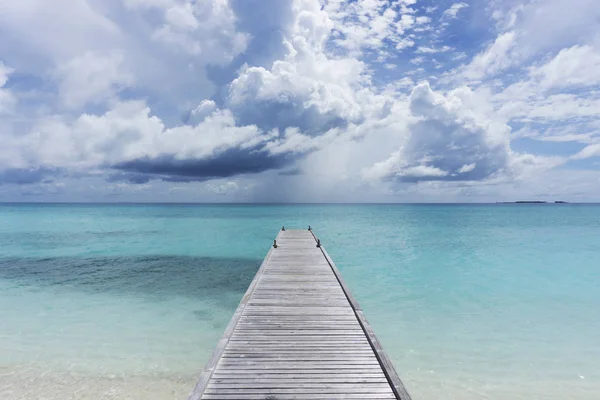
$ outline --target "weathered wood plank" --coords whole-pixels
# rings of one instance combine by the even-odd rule
[[[362,311],[343,281],[337,268],[323,247],[317,247],[315,235],[311,231],[287,230],[279,233],[276,239],[278,247],[270,250],[240,304],[191,395],[189,400],[214,399],[297,399],[393,399],[410,400],[389,359],[383,351]]]

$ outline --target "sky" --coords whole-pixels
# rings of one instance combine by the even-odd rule
[[[600,202],[600,3],[596,0],[395,0],[0,0],[0,201],[23,202],[481,202],[527,200]]]

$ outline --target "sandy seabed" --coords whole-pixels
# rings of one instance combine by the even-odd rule
[[[129,375],[92,374],[94,373],[46,371],[36,367],[0,367],[0,400],[179,400],[186,400],[200,376],[196,374],[182,375],[175,374]],[[411,395],[414,400],[437,400],[441,399],[460,400],[529,400],[533,399],[548,400],[563,400],[567,398],[582,400],[598,400],[598,380],[581,377],[572,380],[516,381],[479,377],[479,379],[444,379],[421,376],[411,376],[404,380]]]
[[[162,376],[157,375],[145,376],[92,375],[76,373],[47,371],[26,367],[0,367],[0,400],[112,400],[112,399],[127,400],[186,400],[198,379],[197,375],[182,376],[180,375]]]

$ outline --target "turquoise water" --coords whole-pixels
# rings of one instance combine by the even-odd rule
[[[600,205],[176,205],[20,205],[0,204],[0,399],[40,398],[73,399],[183,399],[187,395],[281,226],[306,228],[310,223],[337,264],[415,400],[455,399],[598,399],[600,384]]]

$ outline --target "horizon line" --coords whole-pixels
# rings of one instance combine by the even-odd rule
[[[154,202],[124,201],[0,201],[1,205],[14,204],[52,204],[111,205],[111,204],[118,205],[508,205],[512,204],[527,205],[551,205],[556,204],[560,205],[571,204],[600,204],[600,202],[576,202],[564,201],[519,200],[515,201],[477,202],[162,202],[158,201]]]

